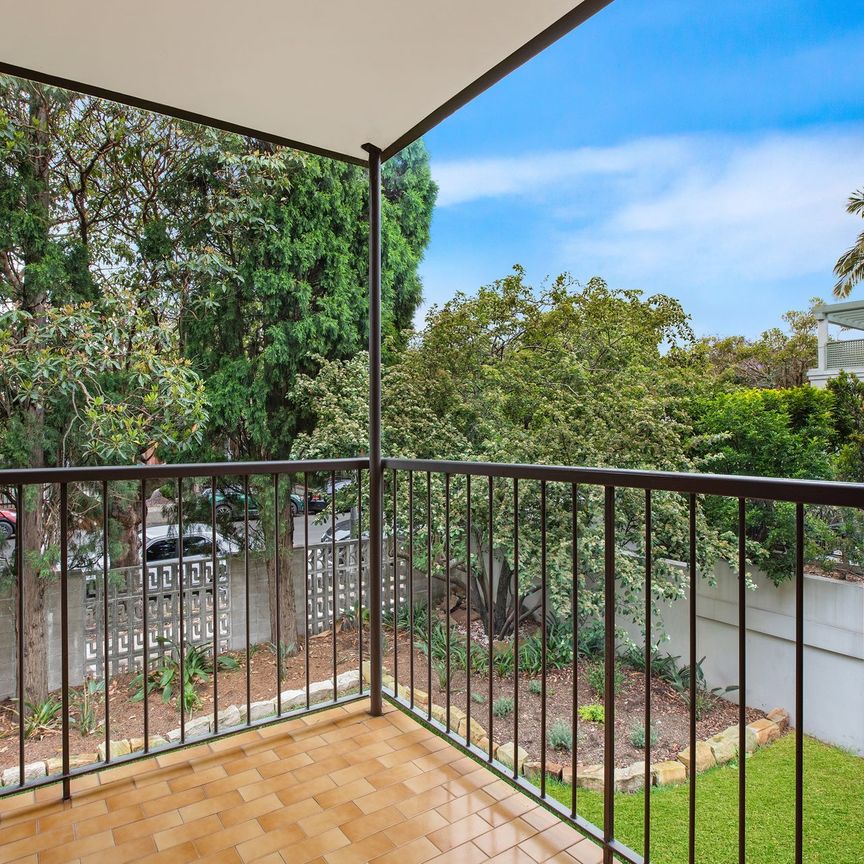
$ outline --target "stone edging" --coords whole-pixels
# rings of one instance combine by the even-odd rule
[[[736,724],[705,740],[697,742],[695,765],[697,774],[717,765],[724,765],[738,756],[739,728]],[[782,708],[775,708],[763,718],[745,726],[745,745],[747,754],[771,743],[787,730],[789,722],[788,712]],[[683,783],[691,772],[691,760],[688,746],[675,759],[652,764],[650,774],[652,785],[661,786]],[[491,741],[491,755],[509,769],[513,769],[514,759],[518,760],[519,772],[529,779],[538,778],[543,767],[540,762],[528,760],[528,754],[521,746],[514,755],[514,743],[510,741],[500,745]],[[622,792],[638,792],[644,787],[645,773],[645,761],[637,761],[628,766],[615,769],[615,790]],[[576,787],[602,792],[604,787],[604,768],[602,764],[577,765],[575,780]],[[488,733],[480,723],[472,718],[470,743],[489,753],[490,744]],[[467,717],[461,709],[450,706],[450,728],[467,741]],[[546,762],[546,774],[568,784],[574,784],[572,767]],[[405,701],[410,701],[412,691],[404,685],[396,685],[392,676],[383,674],[381,684],[392,689]],[[446,723],[446,709],[433,703],[430,710],[431,716],[441,723]],[[414,689],[414,704],[425,708],[429,702],[429,696],[425,691]],[[364,661],[362,672],[364,681],[369,682],[370,668],[368,661]]]
[[[24,783],[44,777],[63,773],[62,757],[24,764]],[[206,737],[212,732],[213,720],[212,715],[204,715],[188,720],[185,724],[186,744]],[[247,706],[230,705],[218,714],[218,726],[220,730],[242,726],[246,722]],[[105,761],[107,744],[103,741],[95,752],[70,755],[70,768],[74,769],[94,765]],[[144,738],[110,740],[111,759],[144,750]],[[252,722],[277,717],[276,699],[251,702],[249,715]],[[359,686],[360,674],[358,670],[350,670],[335,677],[337,697],[346,695]],[[310,704],[316,704],[327,700],[333,693],[333,678],[311,683],[309,687]],[[284,691],[281,695],[281,706],[283,711],[305,706],[306,700],[306,688]],[[149,737],[150,750],[154,752],[180,741],[182,731],[178,727],[163,735],[153,735]],[[4,770],[0,776],[0,786],[19,786],[20,772],[18,765]]]

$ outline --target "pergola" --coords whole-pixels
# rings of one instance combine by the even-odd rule
[[[309,3],[298,0],[255,0],[240,7],[229,0],[147,0],[93,0],[85,7],[62,0],[16,0],[4,3],[0,47],[0,72],[107,99],[369,168],[369,401],[370,537],[382,536],[381,367],[381,248],[380,165],[519,66],[601,10],[611,0],[440,0],[425,4],[382,0]],[[373,664],[372,713],[381,712],[380,664]],[[371,543],[370,572],[381,572],[381,544]],[[380,609],[380,580],[372,579],[371,607]],[[380,615],[373,615],[373,642],[380,623]]]

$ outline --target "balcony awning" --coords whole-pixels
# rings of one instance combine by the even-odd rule
[[[817,320],[824,320],[848,328],[864,330],[864,301],[858,300],[841,303],[820,305],[813,310]]]
[[[602,8],[609,0],[371,0],[245,0],[89,0],[84,4],[61,0],[3,0],[0,33],[0,71],[81,91],[353,162],[366,161],[363,145],[369,142],[391,156],[483,90]]]

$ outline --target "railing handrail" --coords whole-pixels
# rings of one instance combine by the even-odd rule
[[[266,461],[240,461],[228,462],[110,466],[80,466],[41,468],[17,468],[0,470],[0,485],[41,484],[72,482],[133,480],[193,477],[211,477],[286,474],[306,472],[310,473],[369,469],[369,457],[354,458]]]
[[[813,480],[679,472],[506,463],[390,458],[383,458],[383,468],[404,471],[429,471],[447,474],[500,477],[564,483],[582,483],[591,485],[693,494],[702,494],[751,499],[763,499],[832,506],[864,507],[864,484],[823,480]]]

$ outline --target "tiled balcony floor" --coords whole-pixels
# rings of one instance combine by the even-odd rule
[[[386,705],[383,717],[370,718],[366,700],[349,705],[197,746],[73,781],[73,801],[59,802],[60,786],[48,787],[0,801],[0,862],[107,864],[160,861],[175,864],[193,861],[274,864],[388,862],[555,862],[594,864],[602,859],[598,847],[400,711]]]

